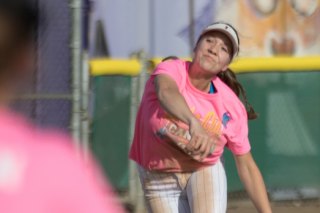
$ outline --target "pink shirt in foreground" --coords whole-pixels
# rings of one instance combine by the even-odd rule
[[[137,116],[134,137],[130,152],[129,157],[148,170],[156,170],[170,172],[176,172],[193,171],[207,165],[215,164],[221,156],[226,145],[235,155],[245,154],[250,151],[250,144],[248,138],[248,134],[247,113],[242,103],[233,91],[223,82],[217,77],[212,80],[216,90],[214,94],[205,93],[195,88],[191,83],[188,76],[188,69],[190,62],[179,60],[169,60],[158,65],[155,71],[147,82],[142,100]],[[183,137],[188,138],[188,127],[184,124],[173,119],[162,109],[157,98],[155,89],[154,80],[155,76],[160,74],[167,75],[171,77],[176,83],[180,92],[184,97],[189,107],[196,117],[201,121],[202,125],[213,138],[217,141],[217,145],[212,155],[208,157],[202,162],[198,162],[190,157],[161,135],[165,131],[169,131]]]
[[[114,195],[111,188],[104,182],[99,170],[93,162],[84,163],[79,157],[72,145],[72,142],[66,137],[55,133],[44,131],[40,132],[22,118],[4,109],[0,109],[0,212],[3,213],[93,213],[99,213],[112,212],[117,213],[124,212]]]

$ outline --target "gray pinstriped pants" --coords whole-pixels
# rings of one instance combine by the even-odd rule
[[[227,187],[225,170],[220,160],[215,165],[206,167],[198,171],[189,173],[165,173],[148,171],[138,165],[139,176],[143,189],[148,212],[152,213],[225,213],[227,204]]]

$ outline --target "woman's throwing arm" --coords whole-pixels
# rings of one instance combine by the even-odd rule
[[[201,160],[208,156],[214,147],[214,141],[203,128],[200,122],[193,114],[189,108],[187,103],[185,99],[181,94],[176,83],[170,76],[164,74],[160,74],[155,77],[155,84],[157,96],[160,103],[164,110],[171,115],[175,117],[179,120],[187,124],[189,127],[191,138],[190,142],[187,144],[186,149],[195,155],[200,155],[200,160]]]

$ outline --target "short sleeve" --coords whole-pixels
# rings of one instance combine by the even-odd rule
[[[248,136],[248,126],[247,113],[244,108],[245,107],[241,106],[241,110],[238,110],[241,112],[236,113],[232,113],[230,122],[230,126],[231,130],[229,131],[228,132],[227,138],[228,138],[227,146],[231,151],[232,153],[236,155],[240,155],[248,153],[251,149],[251,148]]]
[[[158,75],[163,74],[170,76],[176,83],[178,86],[182,84],[184,79],[186,75],[185,62],[177,59],[178,60],[170,60],[162,62],[157,66],[152,74],[154,76]]]

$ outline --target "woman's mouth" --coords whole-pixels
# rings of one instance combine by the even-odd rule
[[[210,56],[206,55],[203,55],[203,57],[211,62],[214,62],[215,64],[216,60]]]

